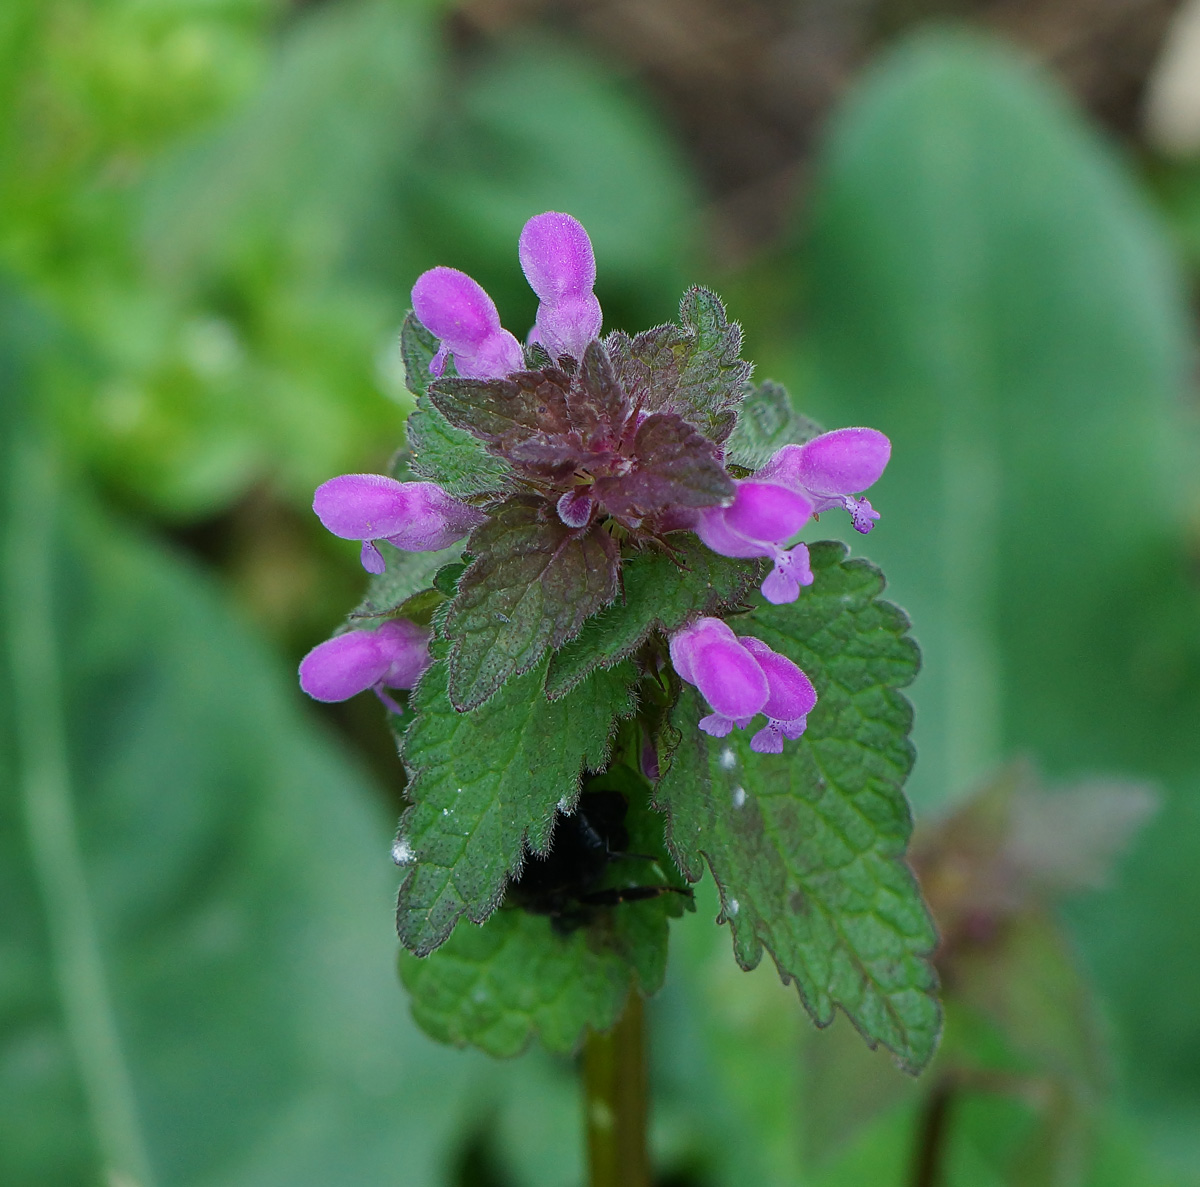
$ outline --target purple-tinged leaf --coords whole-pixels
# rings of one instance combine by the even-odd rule
[[[440,380],[430,385],[429,396],[433,404],[454,427],[466,430],[503,454],[514,444],[528,439],[568,433],[571,428],[566,392],[570,382],[566,374],[553,368],[538,372],[518,372],[508,379],[484,381],[457,378]]]
[[[449,658],[449,695],[454,706],[462,712],[482,704],[511,677],[531,669],[546,651],[576,636],[586,619],[614,600],[618,590],[619,550],[610,533],[594,526],[579,532],[562,523],[552,504],[535,497],[521,496],[507,500],[493,511],[490,519],[473,533],[466,548],[475,558],[459,580],[457,592],[441,631],[453,643]]]
[[[591,451],[616,446],[631,411],[631,405],[627,395],[618,380],[612,364],[601,343],[594,341],[588,345],[568,397],[572,423],[585,446]]]
[[[685,294],[680,307],[680,325],[663,325],[632,337],[620,332],[610,334],[605,341],[618,378],[631,398],[645,409],[672,412],[684,417],[715,443],[722,443],[731,433],[752,367],[740,358],[741,326],[728,320],[721,300],[704,288],[693,288]]]
[[[716,454],[712,443],[683,418],[672,413],[654,413],[647,417],[638,429],[631,449],[636,464],[625,474],[596,479],[595,496],[609,514],[638,518],[679,507],[698,508],[719,505],[734,498],[735,486]]]

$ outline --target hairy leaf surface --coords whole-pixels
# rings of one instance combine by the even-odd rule
[[[430,388],[430,398],[452,426],[467,431],[498,450],[506,452],[519,442],[566,433],[571,427],[567,401],[570,378],[554,367],[542,371],[519,372],[513,378],[488,380],[457,378],[436,381]]]
[[[500,902],[507,879],[522,866],[526,844],[534,852],[546,851],[557,805],[569,810],[577,798],[581,771],[603,767],[615,719],[634,712],[632,685],[636,675],[631,665],[598,672],[559,702],[548,703],[541,694],[546,664],[509,681],[489,703],[465,714],[454,711],[448,700],[447,663],[441,658],[422,679],[412,699],[417,714],[404,739],[403,756],[410,775],[408,791],[412,804],[401,821],[401,834],[415,862],[400,890],[396,925],[403,944],[418,955],[426,955],[443,943],[462,914],[478,924],[488,917]]]
[[[550,698],[560,698],[597,667],[610,666],[633,653],[656,629],[669,633],[693,617],[723,612],[739,604],[760,578],[760,562],[726,558],[711,551],[691,534],[669,536],[675,557],[651,550],[625,559],[622,570],[623,596],[586,622],[578,637],[560,648],[550,660],[545,691]]]
[[[406,427],[407,441],[412,452],[411,471],[419,477],[437,482],[450,493],[461,498],[503,491],[509,487],[510,468],[503,460],[488,453],[480,442],[467,431],[453,427],[431,402],[427,393],[418,398],[417,406],[409,416]]]
[[[707,710],[693,689],[685,687],[671,719],[681,741],[659,787],[658,802],[669,813],[671,849],[690,880],[699,879],[705,859],[720,887],[724,919],[731,923],[736,957],[745,968],[754,968],[767,948],[785,979],[792,979],[817,1025],[827,1025],[841,1006],[870,1045],[882,1043],[911,1071],[918,1071],[931,1057],[941,1025],[930,958],[936,936],[904,856],[912,819],[901,789],[913,761],[910,705],[897,690],[912,681],[920,660],[901,610],[878,599],[884,585],[879,571],[863,560],[845,561],[845,546],[827,541],[811,548],[815,583],[791,606],[764,605],[737,626],[799,663],[815,684],[819,699],[804,737],[780,755],[757,755],[748,747],[752,729],[718,740],[700,734],[696,724]]]
[[[644,409],[674,412],[691,422],[712,441],[722,443],[734,427],[745,384],[749,379],[752,365],[740,358],[741,330],[737,323],[729,321],[721,300],[707,289],[691,288],[681,301],[680,324],[655,327],[632,338],[618,330],[605,339],[618,379],[634,401],[641,400]]]
[[[440,569],[459,560],[462,550],[461,542],[444,549],[431,552],[412,552],[399,549],[385,541],[380,541],[377,545],[387,564],[385,572],[371,577],[364,599],[349,615],[351,620],[382,618],[397,615],[411,617],[418,609],[427,610],[423,596],[434,587],[434,579]]]
[[[653,413],[638,427],[632,450],[639,463],[627,474],[596,479],[595,494],[607,511],[614,515],[646,516],[678,507],[695,508],[713,506],[732,499],[736,488],[713,451],[712,443],[680,416],[670,413]]]
[[[589,921],[571,931],[553,927],[550,917],[510,905],[494,914],[481,928],[461,920],[445,945],[424,960],[402,953],[400,967],[417,1022],[435,1039],[461,1046],[470,1044],[498,1057],[516,1055],[534,1035],[551,1051],[570,1053],[579,1047],[586,1029],[605,1031],[616,1023],[632,988],[650,996],[661,986],[667,961],[667,917],[682,912],[682,898],[670,893],[655,899],[591,908]],[[627,767],[620,766],[588,784],[588,790],[614,787],[628,795],[630,809],[625,821],[631,850],[658,860],[628,859],[613,861],[602,885],[611,888],[678,883],[679,875],[665,849],[662,815],[648,807],[646,782]]]
[[[454,707],[464,710],[483,704],[510,676],[530,670],[546,651],[576,636],[585,620],[616,597],[619,551],[611,535],[595,527],[580,532],[563,524],[544,500],[518,496],[501,505],[471,536],[467,547],[474,559],[459,579],[457,595],[444,621],[444,634],[451,642],[449,691]]]
[[[782,385],[769,380],[747,389],[747,394],[738,412],[738,421],[726,444],[726,461],[755,471],[763,466],[776,451],[787,444],[802,444],[823,432],[818,424],[797,411],[788,392]]]

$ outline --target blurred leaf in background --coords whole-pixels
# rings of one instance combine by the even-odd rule
[[[1190,1117],[1163,1145],[1200,1132],[1200,1027],[1194,1007],[1200,976],[1200,934],[1185,922],[1200,913],[1193,871],[1200,860],[1200,602],[1189,566],[1184,513],[1195,494],[1194,407],[1183,404],[1190,339],[1186,304],[1154,218],[1122,169],[1031,70],[1001,49],[961,36],[937,34],[910,41],[877,67],[835,123],[816,193],[807,282],[813,368],[812,411],[828,421],[877,424],[893,437],[896,460],[878,489],[886,517],[868,543],[919,628],[927,669],[917,688],[918,804],[932,805],[972,785],[1004,754],[1027,748],[1057,775],[1108,769],[1160,777],[1169,789],[1162,814],[1143,835],[1115,890],[1073,910],[1076,932],[1119,1021],[1122,1072],[1150,1118]]]

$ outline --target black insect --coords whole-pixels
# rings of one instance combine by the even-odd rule
[[[667,885],[645,885],[626,887],[602,887],[610,863],[631,858],[654,863],[655,857],[627,852],[630,838],[624,823],[629,805],[624,795],[614,790],[584,791],[575,812],[556,821],[549,852],[544,856],[532,856],[509,889],[508,902],[535,914],[549,915],[556,930],[567,933],[591,922],[597,909],[674,893],[692,898],[691,889]]]

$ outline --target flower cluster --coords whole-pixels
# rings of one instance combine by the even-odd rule
[[[748,366],[738,359],[739,333],[716,300],[689,326],[661,326],[632,338],[618,332],[601,339],[602,310],[593,291],[597,268],[587,231],[570,215],[550,211],[528,220],[519,238],[519,262],[540,303],[526,349],[502,324],[494,302],[475,280],[454,268],[437,267],[420,276],[412,292],[414,316],[437,343],[428,345],[428,391],[422,414],[469,433],[481,449],[503,461],[503,488],[458,498],[432,480],[404,481],[373,474],[341,475],[319,486],[312,506],[325,527],[337,536],[360,541],[362,566],[375,575],[386,570],[380,539],[408,552],[440,550],[470,535],[470,561],[457,586],[471,606],[496,598],[493,610],[470,620],[470,645],[487,647],[487,630],[527,631],[530,647],[558,646],[619,593],[622,552],[652,546],[674,553],[671,534],[692,530],[708,548],[722,556],[771,560],[761,593],[772,604],[793,602],[813,579],[807,547],[795,538],[822,511],[844,507],[857,531],[868,533],[879,516],[862,494],[880,478],[891,453],[887,436],[871,428],[844,428],[780,448],[754,474],[726,465],[726,442],[747,388]],[[719,617],[703,617],[670,636],[670,657],[680,678],[698,688],[713,710],[700,727],[716,737],[747,726],[760,712],[768,719],[750,745],[773,754],[801,733],[817,697],[810,681],[794,663],[751,636],[738,637]],[[410,688],[428,663],[427,631],[399,618],[371,631],[350,631],[314,648],[301,665],[301,686],[317,699],[336,700],[367,689]],[[513,623],[505,599],[535,569],[543,588],[541,620]],[[455,695],[455,655],[451,648],[451,700],[461,709],[481,702],[497,684]],[[456,624],[470,612],[451,608],[444,622],[453,645]],[[518,559],[506,569],[505,549]]]
[[[796,664],[753,636],[739,636],[720,618],[704,617],[672,635],[669,643],[672,665],[681,679],[697,687],[714,712],[700,720],[698,728],[714,737],[726,737],[734,727],[744,730],[760,712],[766,715],[768,723],[753,736],[750,748],[761,753],[781,753],[784,739],[794,740],[801,736],[818,698],[810,680]]]
[[[801,543],[787,550],[783,544],[795,536],[813,515],[840,505],[850,512],[855,530],[867,534],[879,516],[868,500],[853,497],[878,481],[890,457],[890,442],[885,435],[871,428],[846,428],[826,433],[802,445],[786,444],[752,477],[738,482],[735,497],[729,505],[701,510],[695,531],[712,551],[731,557],[770,557],[774,564],[762,587],[763,596],[774,605],[796,601],[800,586],[813,583],[807,547]]]

